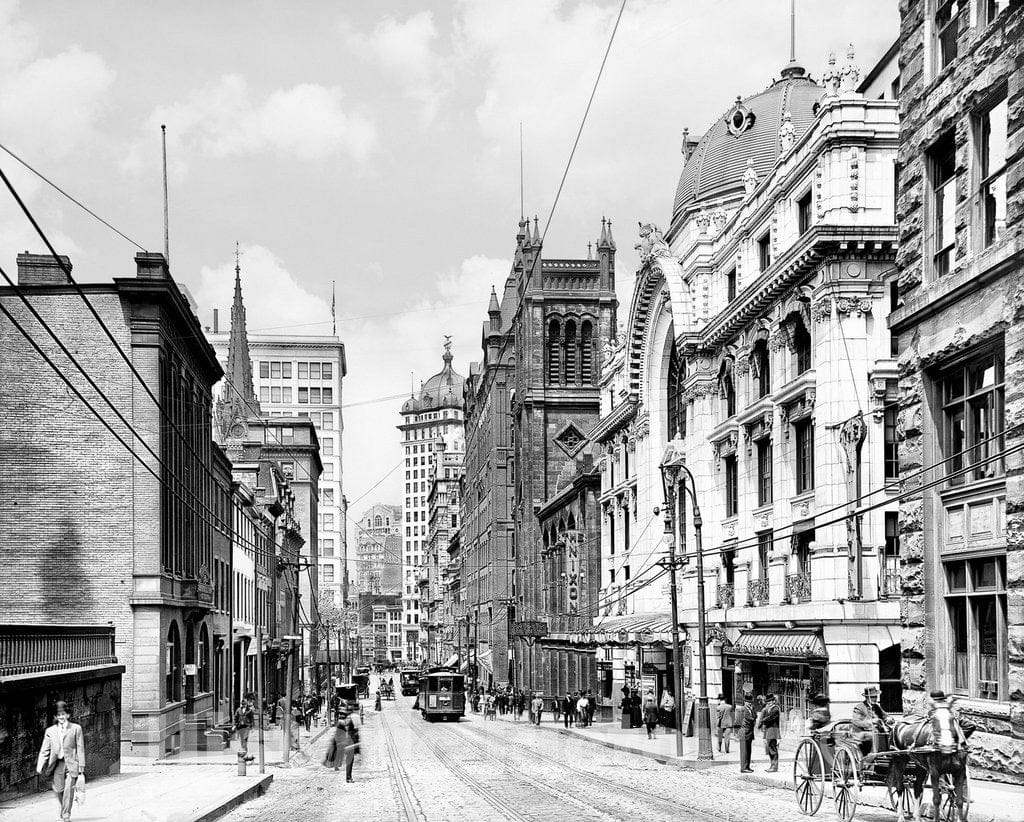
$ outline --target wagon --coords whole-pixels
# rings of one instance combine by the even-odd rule
[[[871,786],[886,787],[889,807],[893,810],[901,809],[906,820],[912,818],[916,810],[916,800],[913,789],[920,767],[917,756],[931,753],[931,748],[917,748],[912,751],[889,749],[889,733],[875,732],[871,754],[863,755],[858,742],[852,738],[849,720],[831,723],[803,738],[796,750],[793,768],[793,782],[796,801],[800,811],[807,815],[815,815],[822,804],[827,782],[830,787],[836,814],[845,822],[851,822],[855,815],[861,788]],[[945,822],[953,822],[956,813],[955,794],[952,779],[947,777],[941,786],[940,817]],[[889,787],[888,776],[897,757],[905,762],[902,783]],[[965,822],[969,808],[970,782],[968,774],[964,814]],[[925,785],[925,797],[931,796],[930,785]]]

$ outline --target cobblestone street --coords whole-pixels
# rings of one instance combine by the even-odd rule
[[[321,820],[421,820],[425,822],[465,820],[617,820],[624,819],[665,820],[794,821],[802,819],[789,791],[743,782],[725,765],[694,771],[665,765],[633,754],[611,750],[544,728],[507,721],[485,722],[475,714],[455,724],[427,723],[411,710],[412,698],[385,703],[382,714],[367,709],[362,730],[362,755],[356,760],[355,783],[346,785],[343,774],[324,769],[319,762],[329,741],[326,734],[314,747],[308,760],[276,773],[270,793],[224,817],[232,822],[298,819]],[[892,811],[864,806],[857,811],[859,820],[892,820]],[[827,799],[816,818],[829,821],[836,818]]]

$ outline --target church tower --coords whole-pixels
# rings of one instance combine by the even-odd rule
[[[236,258],[234,292],[232,307],[228,354],[224,379],[216,406],[217,439],[228,448],[230,441],[239,442],[245,438],[248,430],[246,419],[262,416],[259,402],[254,390],[251,360],[246,327],[246,318],[241,286],[239,256],[236,243]]]

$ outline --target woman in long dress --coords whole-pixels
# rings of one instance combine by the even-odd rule
[[[358,732],[352,719],[342,710],[335,728],[333,736],[330,742],[323,762],[324,766],[332,768],[337,772],[344,763],[346,770],[346,781],[353,782],[352,771],[355,753],[358,749]]]

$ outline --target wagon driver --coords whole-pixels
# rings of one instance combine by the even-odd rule
[[[864,700],[854,706],[851,719],[852,738],[859,743],[862,753],[866,755],[871,753],[873,745],[873,733],[877,731],[886,732],[890,721],[889,717],[879,704],[879,689],[873,685],[865,688],[863,692]]]

